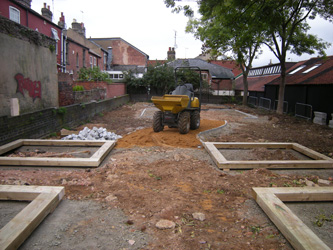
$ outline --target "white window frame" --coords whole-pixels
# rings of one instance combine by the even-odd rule
[[[94,57],[90,56],[90,67],[93,68],[93,58]]]
[[[313,70],[322,65],[320,64],[315,64],[315,65],[311,67],[303,72],[301,72],[305,74],[308,73]]]
[[[95,56],[94,59],[94,66],[97,66],[97,60]]]
[[[290,75],[293,74],[294,74],[299,71],[306,67],[306,65],[302,65],[300,66],[289,73]]]
[[[9,19],[15,22],[20,24],[20,10],[12,6],[9,6]]]

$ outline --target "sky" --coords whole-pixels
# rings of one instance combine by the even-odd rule
[[[86,29],[86,37],[98,38],[109,37],[120,37],[148,55],[150,60],[166,60],[169,47],[176,47],[176,58],[193,58],[201,54],[201,41],[194,38],[193,34],[184,33],[188,18],[181,14],[172,13],[165,5],[163,0],[55,0],[32,0],[32,9],[40,13],[44,3],[48,4],[53,14],[53,22],[57,24],[62,11],[64,14],[67,28],[71,28],[71,24],[74,18],[79,22],[83,22]],[[324,40],[333,44],[333,24],[321,19],[318,19],[310,23],[311,28],[310,33],[315,34]],[[263,52],[254,62],[254,66],[258,66],[267,65],[271,59],[273,63],[279,62],[272,53],[264,47]],[[287,55],[287,61],[298,61],[308,59],[316,55],[312,55],[304,54],[301,58],[294,55]],[[191,5],[192,8],[197,9],[196,4],[194,0],[185,0],[185,3]],[[325,52],[329,55],[333,55],[333,45]]]

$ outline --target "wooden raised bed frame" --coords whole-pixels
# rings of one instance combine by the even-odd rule
[[[312,249],[329,250],[330,248],[292,212],[283,202],[286,201],[300,202],[309,201],[333,201],[333,187],[298,187],[296,188],[282,187],[280,188],[253,188],[253,195],[256,201],[266,214],[291,244],[296,249]]]
[[[213,160],[219,168],[224,170],[235,169],[241,169],[264,168],[333,168],[333,159],[319,153],[296,143],[243,143],[237,142],[233,143],[211,142],[203,142],[204,147],[211,156]],[[311,158],[311,160],[287,160],[253,161],[228,161],[222,154],[218,149],[244,149],[260,148],[281,149],[292,149]]]
[[[86,140],[82,141],[68,140],[42,140],[22,139],[7,144],[0,147],[0,161],[0,165],[5,166],[11,165],[26,166],[59,166],[82,167],[98,167],[103,160],[112,149],[115,145],[116,141],[98,141]],[[1,156],[5,153],[22,146],[77,146],[81,147],[88,146],[99,146],[100,148],[89,158],[67,158],[45,157],[7,157]]]
[[[62,199],[64,195],[64,187],[38,186],[22,186],[0,185],[0,200],[32,201],[9,222],[4,227],[0,229],[0,249],[17,249],[29,236],[48,214],[53,212],[56,207]]]

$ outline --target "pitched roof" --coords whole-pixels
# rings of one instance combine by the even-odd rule
[[[279,77],[281,75],[269,75],[265,76],[259,76],[249,77],[247,78],[248,82],[248,89],[249,91],[264,92],[264,86],[275,79]],[[243,90],[244,88],[243,81],[243,77],[240,77],[236,79],[235,84],[235,90]]]
[[[299,62],[292,67],[287,71],[286,80],[286,85],[302,85],[307,84],[305,85],[314,84],[333,84],[333,56],[329,56],[325,58],[312,58],[306,61]],[[282,77],[278,76],[280,77],[269,83],[269,85],[276,85],[280,83]]]
[[[140,53],[144,55],[148,58],[149,58],[149,55],[148,55],[131,44],[125,40],[119,37],[114,37],[112,38],[89,38],[88,40],[94,41],[94,42],[98,43],[98,41],[107,41],[107,40],[111,41],[116,40],[120,40],[127,44],[136,50]],[[107,50],[107,47],[105,47],[103,48]]]
[[[241,74],[242,74],[242,70],[241,69],[237,64],[235,61],[231,60],[208,60],[209,63],[216,64],[226,68],[230,69],[236,77]]]
[[[227,68],[214,64],[209,63],[201,59],[178,59],[176,60],[168,63],[168,65],[174,67],[174,68],[179,67],[198,67],[202,70],[208,70],[211,75],[213,79],[232,79],[235,77],[231,70]]]
[[[253,68],[249,71],[248,78],[247,77],[248,83],[248,90],[251,91],[263,92],[265,90],[264,87],[267,84],[280,77],[281,69],[280,64],[271,64],[269,65]],[[238,90],[242,90],[244,89],[243,82],[243,75],[235,80],[235,89]],[[287,62],[286,65],[287,69],[288,69],[294,65],[296,64],[294,63]]]

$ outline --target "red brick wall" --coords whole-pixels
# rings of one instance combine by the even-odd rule
[[[232,81],[230,80],[212,80],[212,81],[211,85],[213,90],[232,90]]]
[[[58,33],[58,37],[61,39],[61,29],[53,23],[45,19],[40,15],[36,15],[29,11],[27,13],[27,10],[19,5],[12,2],[8,0],[1,0],[0,3],[0,15],[1,15],[9,19],[9,6],[11,6],[19,10],[20,12],[20,24],[34,30],[38,29],[38,33],[39,32],[47,36],[53,38],[52,34],[51,29],[52,28],[56,29]],[[57,62],[59,64],[61,64],[61,41],[62,40],[58,40],[57,47],[58,47]],[[42,5],[41,8],[43,7]],[[27,16],[28,13],[28,18]]]
[[[115,83],[109,84],[105,82],[85,82],[78,81],[74,82],[73,86],[80,85],[84,87],[86,91],[87,90],[102,88],[101,89],[103,88],[107,90],[107,94],[106,98],[113,98],[119,96],[125,95],[126,93],[126,87],[125,83]]]
[[[66,106],[74,104],[73,89],[72,90],[73,83],[72,76],[68,74],[64,73],[58,72],[58,81],[59,101],[59,106]]]
[[[112,83],[107,86],[107,98],[111,98],[124,95],[126,94],[126,87],[125,83]]]

